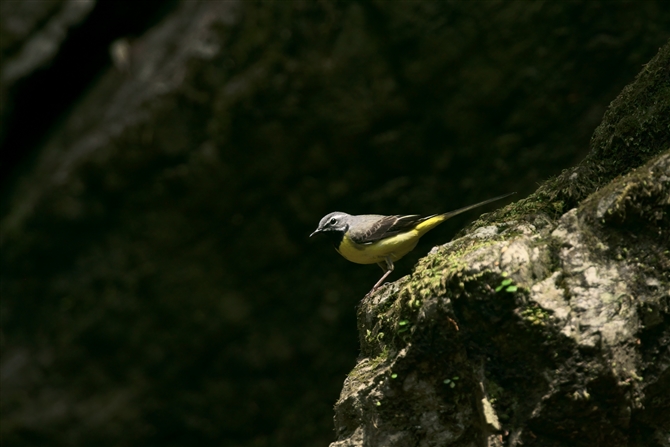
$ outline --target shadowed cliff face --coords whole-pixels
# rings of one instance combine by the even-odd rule
[[[8,445],[324,445],[359,429],[357,419],[338,412],[337,434],[332,432],[332,405],[357,356],[356,305],[378,277],[379,269],[345,263],[326,245],[306,241],[321,216],[337,208],[352,213],[438,213],[513,190],[530,194],[538,183],[581,160],[606,107],[666,40],[670,14],[664,2],[563,4],[349,2],[318,3],[185,2],[125,47],[124,61],[91,78],[91,87],[54,126],[3,194],[0,319],[2,441]],[[460,420],[479,420],[469,439],[477,439],[512,420],[544,427],[549,413],[532,414],[536,400],[522,400],[523,389],[543,391],[555,379],[534,379],[518,391],[509,391],[523,380],[501,367],[491,372],[491,362],[472,363],[492,355],[469,330],[478,315],[515,315],[510,321],[545,320],[541,294],[522,307],[536,283],[566,291],[578,285],[549,282],[562,251],[555,247],[547,253],[554,264],[535,273],[509,273],[521,291],[502,293],[501,309],[470,307],[465,297],[446,307],[434,306],[451,337],[440,350],[450,382],[434,396],[423,378],[435,366],[407,360],[402,392],[433,401],[421,425],[439,428],[441,406],[453,390],[478,389],[478,403],[500,388],[488,416],[465,395],[453,404]],[[623,229],[657,225],[646,211],[599,223],[581,202],[629,168],[607,169],[598,184],[595,164],[582,164],[575,183],[568,171],[511,212],[518,222],[496,229],[500,251],[515,233],[520,249],[563,228],[567,237],[577,228],[604,232],[595,238],[626,259],[635,248]],[[446,224],[399,264],[394,278],[402,276],[431,245],[449,239],[473,214]],[[659,303],[641,340],[653,345],[667,318]],[[35,36],[29,32],[2,49],[5,65]],[[544,342],[507,338],[509,359]],[[418,358],[433,359],[433,342],[444,334],[426,329]],[[656,428],[660,422],[633,407],[630,426]],[[36,31],[61,17],[53,4],[34,22]],[[366,331],[360,320],[363,356],[377,359]],[[1,87],[12,101],[21,101],[21,89],[5,79]],[[557,361],[544,353],[527,367],[546,370]],[[662,386],[638,384],[639,396],[662,395]],[[615,119],[621,137],[638,124]],[[530,326],[542,335],[561,333],[551,325]],[[632,169],[656,154],[625,158]],[[391,360],[379,359],[365,367],[375,374]],[[578,326],[580,315],[556,320],[565,327]],[[417,312],[425,312],[430,300],[419,291]],[[650,346],[635,366],[658,354]],[[613,149],[641,142],[615,139]],[[532,211],[543,223],[522,223]],[[419,336],[414,325],[397,337]],[[582,349],[577,340],[561,360]],[[612,377],[625,381],[624,370],[613,368]],[[549,432],[532,427],[517,436]],[[578,383],[585,386],[600,377],[595,373]],[[435,432],[432,439],[447,442],[447,434]],[[3,126],[17,123],[2,113]],[[460,344],[466,332],[473,342]],[[508,337],[526,330],[521,324]]]

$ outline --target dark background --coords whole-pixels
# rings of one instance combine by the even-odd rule
[[[381,274],[377,267],[346,263],[325,242],[306,239],[321,217],[334,209],[354,213],[437,213],[515,190],[523,198],[544,180],[579,162],[608,104],[669,38],[670,8],[666,2],[240,2],[100,2],[79,22],[70,26],[55,55],[20,79],[2,84],[2,259],[0,436],[4,445],[153,445],[318,446],[332,441],[332,406],[358,351],[354,306]],[[6,2],[0,22],[3,67],[16,61],[26,44],[57,19],[66,2],[39,2],[32,11]],[[398,266],[391,279],[410,273],[413,263],[434,245],[443,243],[489,206],[455,218],[427,236]],[[130,68],[111,66],[108,46],[117,38],[130,38]],[[15,23],[34,17],[22,35]]]

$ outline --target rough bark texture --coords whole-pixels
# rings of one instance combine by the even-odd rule
[[[437,248],[419,263],[412,275],[363,300],[358,311],[361,358],[348,377],[336,407],[336,428],[339,440],[330,446],[590,446],[670,446],[670,47],[668,43],[611,105],[591,142],[592,151],[581,165],[542,187],[534,196],[509,206],[449,244]],[[563,210],[564,202],[540,203],[538,197],[558,197],[563,195],[579,205],[556,218],[540,209]],[[536,207],[529,215],[528,201]]]
[[[3,193],[0,258],[0,435],[3,446],[38,445],[71,446],[322,446],[334,441],[331,407],[358,353],[355,307],[378,277],[378,267],[347,264],[327,245],[306,239],[322,216],[336,209],[354,213],[437,213],[515,190],[524,198],[542,182],[585,157],[590,137],[610,102],[669,38],[670,2],[429,2],[369,1],[269,2],[184,0],[159,23],[128,42],[124,62],[90,79],[90,87],[41,138],[33,160]],[[581,294],[570,278],[576,267],[557,263],[604,244],[612,267],[590,260],[600,277],[629,278],[622,270],[631,257],[653,266],[631,247],[617,261],[615,250],[630,243],[629,224],[641,238],[659,224],[637,208],[644,200],[615,199],[605,209],[627,210],[594,220],[585,197],[600,198],[610,181],[667,148],[667,86],[651,96],[639,96],[637,88],[610,110],[597,134],[589,162],[554,179],[529,198],[477,222],[478,232],[452,244],[447,260],[434,255],[423,261],[412,278],[400,281],[404,292],[361,305],[361,338],[366,359],[349,378],[348,391],[362,386],[375,392],[345,395],[337,410],[338,436],[402,443],[481,441],[506,429],[524,441],[556,431],[571,437],[570,424],[548,426],[549,410],[541,396],[561,400],[551,386],[579,393],[586,416],[596,400],[603,426],[615,424],[615,413],[628,404],[624,389],[637,393],[646,409],[655,405],[649,396],[665,397],[660,381],[656,389],[649,359],[668,322],[663,305],[652,305],[645,337],[630,351],[636,374],[645,379],[622,388],[629,375],[595,356],[610,339],[592,334],[576,324],[601,310],[584,295],[586,309],[560,313],[573,299],[555,300],[555,314],[532,287]],[[47,7],[29,33],[16,38],[5,64],[66,6],[80,3],[2,2],[2,8]],[[471,215],[453,219],[426,236],[416,250],[398,263],[393,279],[405,274],[433,243],[447,240]],[[644,424],[658,434],[660,417],[631,405],[630,426],[605,435],[615,439]],[[635,315],[640,294],[627,282],[621,291],[613,283],[600,287],[631,308]],[[389,367],[397,401],[372,379]],[[586,242],[570,251],[545,240],[573,241],[582,234]],[[518,254],[545,258],[515,272]],[[488,284],[494,290],[505,280],[513,280],[518,291],[480,292]],[[506,278],[489,258],[505,248]],[[567,358],[575,359],[574,381],[568,371],[551,369]],[[417,317],[436,314],[435,324],[420,325]],[[14,134],[32,136],[31,120]],[[557,358],[543,345],[562,346]],[[478,280],[471,278],[477,268],[486,273]],[[40,110],[42,100],[23,110]],[[572,413],[555,413],[570,422]]]

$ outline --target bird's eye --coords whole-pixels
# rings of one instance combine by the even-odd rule
[[[330,219],[329,224],[332,225],[336,224],[337,220],[337,219],[333,217],[333,218]]]

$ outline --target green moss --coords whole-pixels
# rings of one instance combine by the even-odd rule
[[[378,356],[370,360],[370,367],[375,368],[387,360],[389,355],[389,351],[388,347],[384,347]]]
[[[359,362],[350,372],[348,376],[350,380],[361,381],[365,381],[374,377],[377,375],[376,369],[385,362],[389,357],[390,351],[388,347],[384,347],[378,355],[365,361]]]
[[[522,319],[529,322],[534,325],[544,326],[548,320],[550,316],[549,312],[541,307],[537,306],[528,306],[520,312]]]

